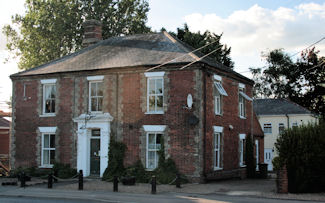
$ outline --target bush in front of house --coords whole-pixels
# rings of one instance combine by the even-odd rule
[[[72,178],[73,177],[77,174],[77,170],[73,168],[71,168],[69,164],[58,163],[54,163],[52,170],[53,174],[58,177],[64,179]]]
[[[114,177],[115,176],[121,177],[123,176],[125,172],[125,168],[123,162],[124,162],[125,152],[127,148],[127,147],[123,142],[119,142],[112,138],[110,143],[109,146],[108,161],[109,159],[108,167],[106,168],[102,178],[102,180],[109,181],[111,181]]]
[[[325,128],[325,123],[320,121],[320,124],[309,124],[305,126],[296,127],[292,129],[289,129],[279,136],[275,145],[277,150],[279,153],[279,163],[277,167],[279,168],[285,164],[287,168],[288,176],[288,186],[289,192],[295,193],[314,192],[325,192]]]

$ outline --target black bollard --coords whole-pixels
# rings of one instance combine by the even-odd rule
[[[81,170],[80,169],[78,177],[79,179],[78,183],[79,181],[79,187],[78,188],[79,190],[83,190],[83,171]]]
[[[176,174],[176,188],[181,188],[181,181],[180,174]]]
[[[20,178],[21,183],[21,187],[25,187],[26,186],[25,181],[26,181],[25,174],[26,173],[22,172]]]
[[[151,181],[152,187],[151,194],[156,194],[156,177],[154,176],[152,176],[152,183]]]
[[[114,176],[113,183],[113,190],[114,192],[118,192],[118,177],[116,176]]]
[[[52,188],[53,183],[53,179],[52,174],[51,172],[48,176],[48,188]]]

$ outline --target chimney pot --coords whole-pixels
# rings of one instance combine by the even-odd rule
[[[97,20],[91,19],[92,20],[87,20],[83,23],[84,31],[84,36],[82,44],[83,47],[87,47],[96,43],[102,40],[102,24],[101,22]]]

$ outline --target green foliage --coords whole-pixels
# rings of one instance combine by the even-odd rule
[[[141,183],[148,183],[150,179],[150,175],[145,169],[141,161],[139,159],[136,163],[126,169],[125,176],[134,176],[136,178],[136,182]]]
[[[108,156],[109,160],[108,162],[108,166],[105,171],[102,179],[107,181],[112,179],[114,176],[118,176],[119,177],[123,176],[125,172],[124,163],[125,152],[127,148],[125,144],[121,142],[118,142],[113,139],[111,139],[109,146],[109,151]]]
[[[28,176],[34,177],[38,177],[47,176],[50,172],[51,174],[51,170],[47,169],[41,169],[36,167],[32,167],[26,168],[18,167],[17,169],[11,170],[9,175],[11,178],[15,178],[17,177],[23,172]]]
[[[254,156],[254,147],[251,135],[247,135],[246,138],[246,153],[245,160],[246,164],[247,176],[249,178],[255,178],[256,166],[256,162]]]
[[[274,157],[272,161],[273,169],[276,171],[281,169],[284,165],[284,160],[282,159],[278,156]]]
[[[83,29],[82,24],[85,19],[95,19],[103,22],[103,39],[124,34],[125,35],[150,32],[150,29],[145,24],[147,20],[147,14],[149,10],[149,6],[147,0],[109,0],[105,1],[99,0],[67,0],[63,1],[41,0],[26,0],[25,5],[26,10],[24,15],[16,15],[12,17],[12,25],[7,25],[3,27],[3,32],[7,37],[7,47],[14,57],[19,57],[19,69],[28,69],[48,62],[74,52],[82,47]]]
[[[54,175],[60,178],[64,179],[71,178],[77,174],[77,170],[73,168],[70,167],[70,164],[56,163],[54,163],[54,165],[52,169]]]
[[[217,49],[219,49],[215,52],[208,56],[221,64],[222,64],[232,69],[233,69],[235,63],[231,60],[230,56],[231,48],[226,45],[221,44],[220,41],[222,34],[218,35],[217,34],[206,31],[203,33],[198,32],[194,33],[189,31],[189,27],[186,23],[183,28],[177,28],[177,33],[170,33],[172,34],[182,41],[191,46],[194,48],[199,48],[209,43],[216,42],[200,50],[200,52],[204,54],[204,55],[209,53]],[[161,30],[165,30],[163,27]]]
[[[311,124],[286,130],[284,133],[279,136],[275,145],[281,159],[286,166],[288,171],[288,178],[289,192],[297,193],[306,192],[325,192],[325,138],[324,134],[325,130],[325,123],[321,122],[320,124]]]
[[[276,49],[264,54],[267,64],[265,71],[260,68],[250,68],[253,75],[253,80],[255,81],[254,92],[254,97],[259,98],[264,97],[287,98],[296,103],[314,112],[325,115],[325,96],[324,98],[325,87],[320,84],[325,83],[325,57],[318,56],[319,52],[312,48],[301,53],[301,57],[295,62],[292,61],[289,55],[284,52],[283,49]]]
[[[166,159],[165,157],[165,153],[164,140],[165,139],[161,138],[161,147],[159,151],[158,152],[159,159],[158,163],[158,167],[154,170],[152,175],[155,175],[157,179],[158,182],[162,184],[168,184],[173,181],[176,177],[176,174],[179,174],[179,172],[174,161],[170,158]],[[187,181],[186,178],[183,178],[183,183],[184,181],[186,182]]]

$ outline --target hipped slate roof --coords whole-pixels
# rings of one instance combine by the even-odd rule
[[[310,111],[299,105],[286,99],[254,99],[253,104],[254,110],[257,115],[276,115],[295,114],[312,114]]]
[[[181,57],[168,64],[187,64],[194,61],[199,57],[198,53],[192,54],[187,54],[194,50],[174,37],[165,32],[161,33],[143,34],[114,37],[101,41],[96,44],[61,58],[40,66],[24,71],[11,75],[11,77],[47,74],[54,73],[80,71],[106,69],[128,67],[149,66],[153,66],[158,65],[179,57]],[[229,68],[221,64],[206,58],[200,61],[227,72],[231,72],[241,78],[252,82],[251,80],[233,71]]]

